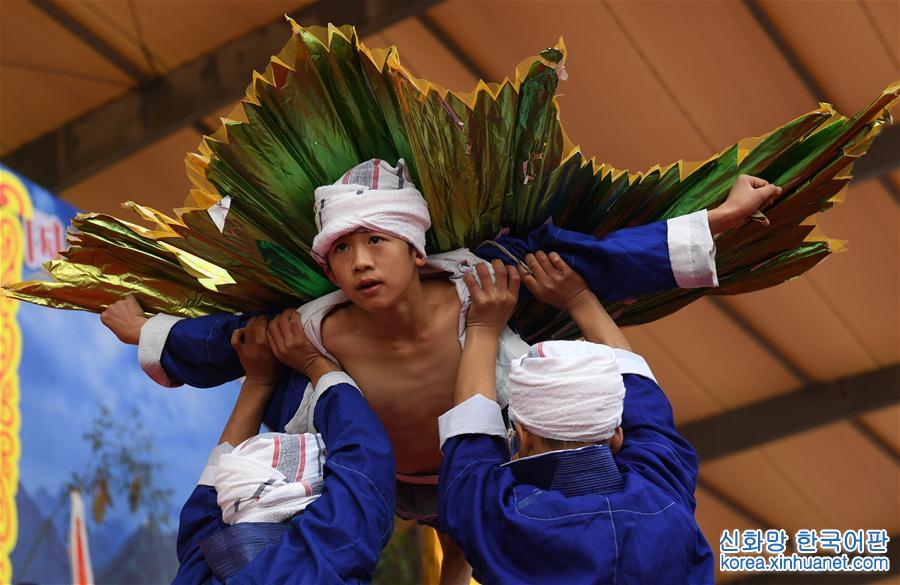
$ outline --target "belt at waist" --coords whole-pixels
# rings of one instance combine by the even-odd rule
[[[439,475],[437,474],[408,474],[397,472],[396,475],[396,480],[404,483],[416,485],[438,485]]]
[[[290,522],[270,523],[257,523],[247,522],[233,525],[220,529],[204,539],[199,546],[212,571],[219,580],[225,582],[251,562],[262,550],[268,546],[279,542],[284,533],[291,528]]]

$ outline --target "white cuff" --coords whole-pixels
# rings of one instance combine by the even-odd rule
[[[315,407],[322,394],[332,386],[343,383],[350,384],[359,390],[359,386],[349,375],[342,371],[333,371],[325,374],[320,378],[318,384],[314,387],[308,383],[306,387],[300,405],[292,418],[285,426],[285,432],[293,434],[312,433],[317,433],[314,424]]]
[[[667,220],[667,232],[670,263],[677,285],[682,288],[717,287],[718,283],[715,261],[715,244],[709,227],[707,210],[703,210]]]
[[[218,463],[221,456],[232,452],[234,448],[230,443],[225,442],[212,449],[205,466],[198,481],[198,485],[209,486],[214,486],[214,482],[217,470]]]
[[[441,449],[447,440],[457,435],[470,434],[482,434],[498,436],[504,438],[508,436],[502,417],[500,406],[495,402],[480,394],[476,394],[448,411],[438,418]]]
[[[313,386],[308,382],[304,389],[300,404],[291,419],[285,425],[284,431],[289,434],[303,434],[309,432],[316,432],[311,430],[312,426],[312,417],[309,416],[312,397],[315,392]]]
[[[509,402],[509,380],[512,362],[528,353],[530,346],[507,326],[503,330],[500,335],[499,344],[495,368],[496,389],[497,401],[501,408],[508,406]]]
[[[612,350],[616,357],[619,369],[621,374],[636,374],[650,379],[657,382],[649,366],[643,357],[630,351],[619,348],[613,348]]]
[[[335,385],[345,383],[353,386],[359,391],[359,386],[349,375],[342,371],[332,371],[321,376],[317,384],[316,383],[314,393],[317,399],[329,388]]]
[[[181,386],[171,381],[161,365],[161,358],[167,337],[172,327],[183,318],[165,314],[158,314],[148,320],[142,327],[140,332],[138,352],[138,359],[141,367],[148,376],[160,385],[167,387]]]

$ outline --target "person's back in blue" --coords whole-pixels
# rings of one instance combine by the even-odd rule
[[[313,432],[300,434],[278,433],[257,434],[279,368],[268,342],[283,342],[260,315],[232,335],[233,346],[247,374],[232,413],[196,487],[180,512],[177,549],[179,568],[174,585],[213,585],[225,583],[343,584],[371,582],[382,549],[387,545],[393,529],[395,459],[385,429],[372,411],[354,381],[304,339],[298,340],[298,356],[306,365],[303,372],[314,384],[312,407],[314,415]]]
[[[526,286],[537,298],[569,312],[588,342],[552,341],[534,345],[511,371],[509,418],[514,425],[519,457],[511,461],[506,428],[494,395],[493,355],[497,333],[515,305],[520,275],[495,264],[496,284],[492,284],[486,270],[479,274],[481,285],[468,278],[472,298],[467,336],[456,387],[455,407],[441,417],[440,428],[443,461],[440,474],[439,511],[443,527],[460,545],[475,574],[484,583],[708,583],[714,581],[713,555],[693,516],[698,463],[694,448],[675,432],[671,406],[643,358],[631,352],[628,342],[581,279],[557,254],[528,256],[531,274],[522,273]]]

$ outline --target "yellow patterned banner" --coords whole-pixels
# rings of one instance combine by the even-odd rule
[[[18,484],[18,465],[20,452],[19,431],[20,425],[18,369],[22,348],[21,332],[15,317],[19,302],[4,295],[0,299],[0,583],[12,583],[11,553],[16,543],[18,527],[15,497]],[[5,169],[0,169],[0,261],[0,281],[4,284],[21,280],[24,251],[23,221],[31,218],[32,208],[29,194],[24,184],[14,175]]]

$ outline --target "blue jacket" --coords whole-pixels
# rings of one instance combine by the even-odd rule
[[[392,533],[395,496],[395,472],[393,452],[383,426],[354,385],[332,377],[332,382],[315,406],[315,424],[325,441],[327,456],[324,467],[324,490],[320,497],[288,522],[289,526],[277,542],[265,548],[245,567],[228,579],[228,583],[366,583],[372,579],[380,553],[387,544]],[[198,485],[183,507],[180,518],[177,547],[180,566],[174,584],[219,583],[201,549],[201,543],[212,534],[225,528],[215,489],[207,485]]]
[[[498,406],[478,395],[447,413],[441,427],[443,459],[439,486],[439,514],[443,528],[461,547],[481,583],[601,584],[686,584],[714,582],[713,555],[694,518],[698,461],[693,447],[676,433],[670,404],[645,365],[623,375],[626,391],[622,421],[624,445],[615,456],[607,446],[593,446],[575,450],[556,451],[511,462]],[[494,417],[494,425],[486,425],[485,434],[457,434],[453,432],[472,433],[472,420],[486,420],[487,415]],[[616,351],[628,361],[640,364],[644,361],[630,352]]]
[[[504,236],[496,239],[501,245],[521,259],[528,253],[539,250],[556,251],[585,278],[593,292],[601,299],[614,300],[656,291],[670,290],[679,286],[713,286],[717,284],[713,257],[714,247],[706,219],[706,211],[668,220],[616,231],[601,239],[545,224],[531,233],[525,241]],[[179,321],[168,331],[158,361],[170,385],[186,384],[197,387],[213,387],[241,377],[244,373],[230,342],[232,332],[246,323],[252,315],[216,314]],[[280,432],[294,415],[301,402],[308,380],[300,373],[292,371],[277,384],[262,421],[272,431]],[[514,261],[495,247],[482,246],[474,252],[486,260],[498,258],[510,264]]]

